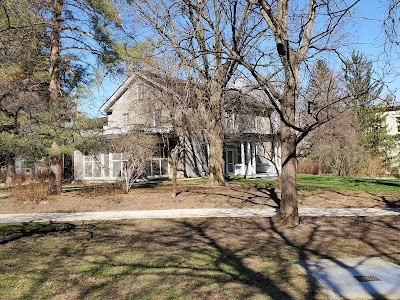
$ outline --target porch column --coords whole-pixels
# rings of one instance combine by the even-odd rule
[[[280,173],[281,171],[281,146],[280,141],[276,141],[275,144],[275,162],[277,167]],[[275,170],[274,170],[275,172],[277,171]]]
[[[105,167],[108,168],[108,177],[111,178],[113,177],[113,168],[112,153],[108,153],[108,165]]]
[[[245,143],[241,142],[240,146],[241,154],[240,152],[241,158],[241,174],[239,175],[245,175],[245,169],[246,171],[245,164],[245,155],[244,144]]]
[[[246,157],[247,164],[246,169],[246,173],[245,175],[251,174],[251,143],[247,142]]]
[[[162,157],[161,156],[163,155],[160,155],[159,160],[159,176],[163,175],[162,174]]]
[[[206,153],[207,166],[209,170],[209,166],[210,150],[210,145],[208,142],[206,145],[206,146],[207,155]],[[210,172],[210,170],[207,171]]]
[[[110,178],[114,178],[113,165],[114,165],[113,162],[113,153],[109,153],[109,176]]]
[[[252,162],[251,160],[252,168],[252,173],[255,174],[256,174],[256,143],[252,143],[252,151],[253,149],[252,154]]]

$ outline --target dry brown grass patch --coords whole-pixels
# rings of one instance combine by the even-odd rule
[[[10,188],[10,194],[13,199],[18,202],[25,203],[33,203],[37,204],[41,202],[49,200],[48,189],[48,185],[44,182],[33,182],[24,184],[18,182],[14,187]]]

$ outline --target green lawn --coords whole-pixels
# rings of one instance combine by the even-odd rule
[[[319,189],[342,190],[373,192],[386,193],[400,193],[400,180],[396,179],[375,179],[351,177],[325,176],[298,174],[298,187],[301,189]],[[275,180],[253,179],[249,179],[233,177],[228,181],[232,182],[248,184],[253,184],[259,187],[271,187],[276,185],[277,181]]]
[[[326,176],[308,175],[302,174],[298,176],[298,186],[301,188],[320,188],[338,190],[365,191],[365,192],[400,193],[400,180],[392,179],[376,179],[364,178],[348,177]]]
[[[332,258],[362,256],[378,256],[399,264],[400,225],[399,218],[339,218],[305,219],[303,224],[295,228],[279,229],[273,226],[268,219],[258,218],[239,219],[229,218],[182,220],[138,220],[132,221],[46,224],[0,225],[0,299],[283,299],[326,299],[311,281],[291,264],[293,260],[312,258]]]

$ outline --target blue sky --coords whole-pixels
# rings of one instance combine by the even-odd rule
[[[396,51],[400,53],[400,46],[389,51],[385,46],[385,37],[383,29],[383,22],[386,12],[386,3],[382,0],[363,0],[356,5],[354,13],[354,24],[347,28],[343,28],[344,32],[348,31],[348,47],[341,50],[349,54],[353,50],[359,50],[365,54],[374,64],[374,69],[376,72],[376,78],[384,78],[387,85],[382,93],[382,97],[389,93],[394,94],[400,101],[400,79],[395,71],[400,69],[399,55],[396,55]],[[115,76],[112,78],[106,76],[101,86],[92,87],[92,95],[86,99],[82,99],[80,106],[83,111],[90,117],[97,117],[102,115],[98,112],[100,107],[125,80],[127,76]]]
[[[358,49],[367,55],[374,63],[374,68],[377,73],[377,77],[383,77],[388,87],[383,92],[383,94],[392,93],[400,100],[400,95],[398,91],[400,86],[400,82],[397,74],[396,74],[400,67],[399,58],[400,46],[389,49],[385,43],[386,39],[383,26],[384,20],[386,16],[387,2],[383,1],[364,0],[357,5],[355,13],[357,17],[357,38],[355,41],[354,49]]]

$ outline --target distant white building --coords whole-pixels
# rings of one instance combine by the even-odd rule
[[[391,104],[388,104],[386,109],[385,116],[385,123],[387,130],[390,135],[400,135],[400,102],[395,102]]]
[[[388,134],[398,137],[398,141],[396,146],[392,151],[391,153],[390,153],[392,157],[397,157],[397,166],[399,166],[400,164],[400,102],[391,102],[393,103],[388,102],[390,103],[386,103],[386,110],[384,120],[385,124]]]

